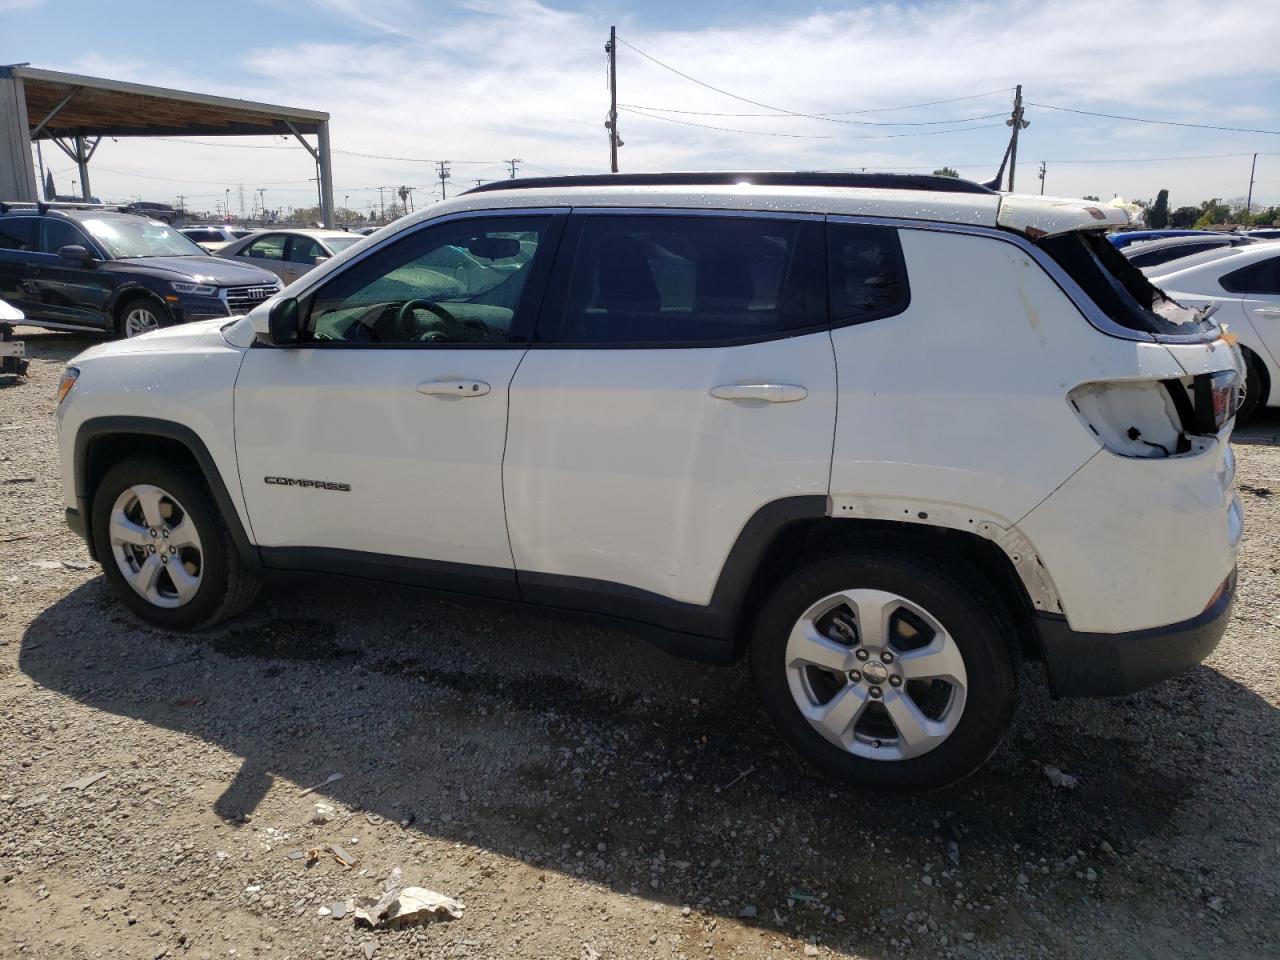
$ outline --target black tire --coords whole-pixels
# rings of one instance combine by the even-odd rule
[[[127,338],[126,319],[134,309],[145,309],[155,316],[159,329],[173,325],[173,319],[167,308],[158,299],[145,295],[134,295],[123,300],[116,310],[115,323],[115,332],[119,338]]]
[[[1244,397],[1236,413],[1236,424],[1243,425],[1250,419],[1264,400],[1268,387],[1267,377],[1257,356],[1246,349],[1243,353],[1246,365],[1246,380]]]
[[[995,751],[1011,717],[1016,691],[1013,632],[998,602],[987,602],[985,585],[960,572],[966,568],[959,557],[952,563],[927,559],[918,545],[905,541],[896,547],[892,544],[852,548],[811,561],[774,589],[757,618],[749,652],[753,679],[767,715],[781,736],[800,756],[837,781],[858,787],[882,791],[914,791],[938,789],[958,782],[978,770]],[[828,741],[803,717],[789,686],[785,662],[788,637],[794,625],[812,605],[834,593],[851,589],[875,589],[897,594],[931,614],[951,636],[965,663],[967,695],[957,726],[941,744],[926,753],[908,759],[883,760],[857,756]]]
[[[119,598],[139,617],[152,625],[171,630],[190,630],[209,626],[233,616],[245,609],[254,600],[260,585],[242,561],[228,529],[201,480],[174,464],[161,460],[140,458],[123,461],[110,469],[99,484],[93,498],[91,524],[95,548],[107,580]],[[201,542],[201,583],[192,598],[181,606],[167,608],[155,605],[135,591],[119,568],[108,533],[113,505],[122,492],[137,484],[155,485],[170,494],[186,510],[187,516],[194,523]]]

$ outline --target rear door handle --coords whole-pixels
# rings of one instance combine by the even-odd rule
[[[1255,309],[1255,313],[1266,316],[1280,316],[1280,307],[1260,307]]]
[[[786,403],[804,399],[807,395],[807,388],[797,385],[766,383],[749,383],[747,384],[727,384],[714,387],[710,390],[710,395],[718,399],[731,400],[756,400],[774,403]]]
[[[417,384],[416,389],[421,394],[432,396],[445,396],[463,398],[483,396],[490,392],[490,385],[482,381],[461,379],[445,379],[447,380],[425,381]]]

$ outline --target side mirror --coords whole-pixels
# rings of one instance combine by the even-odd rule
[[[58,256],[63,259],[73,261],[80,263],[91,263],[97,260],[84,245],[76,244],[62,246],[58,252]]]
[[[299,307],[298,302],[295,298],[290,297],[281,300],[272,305],[268,317],[268,326],[270,342],[275,345],[285,345],[297,343],[299,339]]]
[[[314,265],[318,265],[322,264],[330,259],[330,257],[323,255],[319,255],[314,258]]]

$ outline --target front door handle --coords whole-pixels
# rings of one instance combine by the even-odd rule
[[[786,403],[804,399],[807,395],[807,388],[797,385],[766,383],[749,383],[745,384],[727,384],[714,387],[709,391],[713,398],[729,400],[756,400],[774,403]]]
[[[417,384],[416,389],[419,393],[431,396],[443,396],[463,398],[483,396],[490,392],[490,385],[482,381],[462,379],[444,379],[446,380],[427,381]]]

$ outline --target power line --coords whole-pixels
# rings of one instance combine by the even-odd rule
[[[1249,152],[1209,155],[1192,155],[1157,157],[1153,157],[1066,159],[1049,159],[1042,162],[1050,163],[1075,164],[1112,163],[1145,162],[1156,162],[1236,158],[1253,156],[1255,152]],[[1280,155],[1280,152],[1257,152],[1257,155],[1267,156],[1272,155]]]
[[[207,147],[250,149],[294,150],[296,145],[251,144],[215,142],[166,137],[155,137],[149,139]],[[332,148],[331,153],[365,158],[436,164],[440,161],[415,157],[402,157],[372,154],[336,148]],[[504,160],[450,160],[451,163],[482,165],[502,165],[508,162]]]
[[[227,180],[206,180],[191,178],[176,178],[139,174],[102,167],[96,163],[93,170],[142,179],[167,182],[182,183],[226,184]],[[283,181],[259,181],[267,185],[278,185],[310,182],[311,178]]]
[[[826,114],[808,113],[791,110],[739,95],[694,77],[662,61],[640,49],[618,35],[617,41],[651,62],[692,82],[727,97],[780,114],[832,122],[850,122],[848,121],[831,121],[835,113]],[[1008,87],[994,91],[911,106],[934,105],[970,99],[1006,92]],[[907,109],[908,105],[903,107],[875,108],[881,111],[897,109]],[[842,111],[843,115],[874,111]]]
[[[839,141],[860,140],[877,140],[912,137],[934,136],[1004,126],[999,123],[983,124],[967,127],[925,132],[887,134],[860,136],[815,135],[741,129],[700,123],[646,113],[635,108],[625,108],[620,106],[619,109],[634,115],[681,125],[724,132],[795,139]]]
[[[1027,101],[1027,105],[1058,111],[1125,121],[1190,128],[1215,130],[1220,131],[1250,133],[1280,136],[1280,131],[1272,130],[1232,127],[1227,126],[1154,119],[1122,115],[1116,115],[1074,108],[1037,103]]]
[[[904,122],[882,122],[833,119],[830,115],[814,115],[818,118],[838,123],[867,126],[927,126],[964,123],[1006,116],[1006,112],[1002,112],[947,120]],[[700,111],[632,104],[620,104],[620,107],[647,110],[659,113],[671,113],[685,115],[738,118],[762,118],[785,119],[785,114],[751,112],[743,113],[726,113],[710,111]]]

